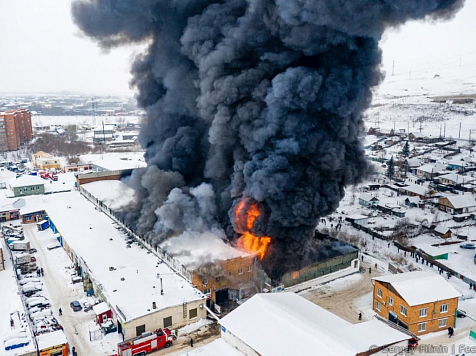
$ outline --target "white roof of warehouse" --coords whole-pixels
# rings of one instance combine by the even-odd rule
[[[157,265],[158,258],[135,244],[130,248],[126,248],[124,233],[116,229],[107,215],[96,210],[94,205],[77,192],[32,196],[24,197],[27,202],[26,209],[31,204],[37,209],[40,205],[45,210],[66,242],[76,254],[84,260],[91,272],[91,276],[100,287],[109,305],[118,306],[128,320],[153,313],[152,303],[156,302],[157,310],[179,305],[190,302],[205,299],[204,295],[176,273],[164,263]],[[163,282],[164,296],[160,292],[160,280],[156,277],[159,272]],[[115,270],[110,272],[109,268],[114,266]],[[88,218],[77,218],[80,215]],[[121,281],[122,276],[125,280]]]
[[[375,345],[382,346],[396,343],[410,338],[409,336],[396,330],[377,320],[369,321],[354,325],[318,306],[294,293],[284,292],[280,293],[257,294],[223,318],[219,322],[226,330],[234,335],[262,356],[306,355],[315,354],[330,356],[354,356],[369,349],[369,345]],[[290,342],[290,338],[296,341]]]
[[[373,280],[390,283],[405,301],[411,306],[419,305],[458,297],[461,295],[457,290],[439,275],[432,273],[417,271],[391,275],[382,276],[373,278]]]
[[[125,206],[134,201],[135,190],[119,180],[106,180],[104,181],[99,181],[90,183],[82,184],[81,183],[81,187],[86,190],[90,193],[97,199],[101,201],[108,207],[114,211],[119,209],[124,206]]]

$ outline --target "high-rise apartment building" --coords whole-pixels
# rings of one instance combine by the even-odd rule
[[[21,144],[31,140],[33,136],[30,111],[26,109],[17,109],[1,112],[0,113],[0,151],[7,151],[18,150]]]

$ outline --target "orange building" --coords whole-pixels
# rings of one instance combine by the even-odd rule
[[[410,331],[415,335],[421,335],[433,332],[445,330],[449,327],[455,326],[459,292],[443,278],[437,274],[417,271],[384,276],[373,278],[374,289],[373,294],[373,310],[382,317],[391,321]]]
[[[17,109],[1,112],[0,113],[0,151],[9,151],[18,150],[21,145],[31,140],[33,136],[30,111],[26,109]]]

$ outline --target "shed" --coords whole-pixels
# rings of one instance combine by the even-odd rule
[[[452,234],[452,231],[448,227],[440,225],[437,225],[433,230],[434,233],[438,236],[444,238],[450,238]]]
[[[354,224],[362,225],[366,225],[368,221],[369,218],[366,216],[358,214],[350,216],[349,216],[344,219]]]
[[[432,258],[436,260],[444,259],[447,260],[448,258],[448,253],[438,248],[438,247],[427,244],[420,244],[417,246],[420,251]]]
[[[68,356],[68,342],[66,336],[62,330],[57,330],[49,333],[41,334],[37,336],[37,341],[39,353],[40,356]]]
[[[370,207],[375,206],[379,203],[379,199],[375,197],[370,194],[366,193],[359,195],[359,204],[366,207]]]
[[[104,302],[102,302],[92,307],[96,315],[96,319],[99,325],[103,323],[108,319],[112,319],[112,312],[109,306]]]

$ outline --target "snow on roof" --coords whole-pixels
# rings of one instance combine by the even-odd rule
[[[373,199],[374,201],[378,201],[379,199],[375,197],[368,193],[364,193],[359,196],[359,199],[361,199],[365,201],[371,201]]]
[[[409,192],[420,195],[425,196],[431,190],[427,187],[415,184],[412,184],[401,188],[402,189]]]
[[[407,200],[411,203],[412,203],[416,204],[420,202],[420,197],[418,196],[413,196],[411,197],[407,197],[406,200]]]
[[[67,339],[63,331],[61,330],[51,332],[47,333],[38,335],[37,338],[38,347],[39,351],[55,346],[67,344]]]
[[[460,183],[474,181],[475,179],[469,176],[465,176],[454,173],[450,173],[448,174],[442,175],[437,178],[441,179],[445,179]]]
[[[190,351],[185,352],[180,356],[242,356],[246,355],[242,353],[222,339],[218,338],[212,342],[198,348],[195,348]]]
[[[415,158],[409,158],[411,159],[407,159],[407,163],[409,167],[416,167],[420,166],[421,162],[419,159]]]
[[[467,207],[471,207],[476,206],[476,201],[474,197],[470,194],[466,194],[464,195],[458,195],[446,196],[443,198],[447,198],[450,203],[452,204],[455,209],[459,209]]]
[[[10,180],[10,185],[12,188],[16,187],[20,187],[38,185],[44,185],[44,180],[37,176],[33,176],[27,175],[26,176],[22,176],[18,178]]]
[[[99,181],[85,184],[81,184],[81,188],[84,189],[93,195],[97,199],[103,202],[109,208],[114,211],[119,209],[124,206],[125,206],[134,201],[135,190],[127,185],[121,181],[117,180],[108,180],[106,181]]]
[[[252,256],[247,252],[239,250],[229,245],[224,242],[225,236],[223,231],[216,231],[200,233],[189,231],[185,231],[182,235],[168,239],[160,246],[184,265],[190,268],[197,268],[205,261],[209,262],[222,261],[234,258]]]
[[[80,160],[84,163],[90,163],[111,171],[117,170],[121,170],[138,168],[147,166],[142,152],[128,152],[126,153],[116,153],[96,154],[82,155]]]
[[[94,312],[98,315],[102,314],[110,310],[110,308],[107,303],[103,302],[98,304],[92,307]]]
[[[427,164],[417,168],[417,170],[422,171],[426,173],[435,173],[446,170],[446,166],[442,164],[436,163],[434,164]]]
[[[235,335],[259,354],[264,356],[295,355],[308,355],[311,350],[319,350],[319,354],[330,356],[339,356],[354,355],[368,350],[370,344],[381,346],[395,343],[409,338],[410,337],[381,323],[377,325],[372,321],[354,325],[337,316],[294,293],[283,292],[281,293],[257,294],[223,318],[219,322],[227,331]],[[284,333],[296,337],[298,342],[290,342],[286,337],[275,337]]]
[[[353,220],[368,219],[368,216],[363,215],[359,214],[356,214],[349,216],[346,218]]]
[[[204,295],[185,280],[164,263],[157,265],[158,258],[136,244],[132,244],[131,248],[126,248],[125,235],[114,227],[110,218],[102,212],[97,211],[92,203],[76,192],[31,196],[25,197],[27,204],[26,209],[31,204],[36,207],[41,206],[47,213],[66,242],[74,253],[84,260],[91,272],[91,276],[100,287],[109,305],[118,306],[128,320],[153,313],[152,302],[156,302],[158,310],[186,303],[204,299]],[[164,296],[160,292],[160,281],[157,276],[158,272],[163,281]],[[116,269],[110,271],[110,266]]]
[[[0,272],[0,284],[1,288],[0,297],[0,305],[2,306],[0,309],[0,355],[12,355],[25,354],[36,351],[30,335],[29,324],[20,320],[16,311],[18,311],[20,315],[24,313],[21,297],[19,293],[12,262],[8,256],[6,243],[4,239],[0,239],[0,248],[3,249],[4,256],[5,270]],[[17,349],[6,351],[4,348],[4,342],[6,338],[16,332],[19,332],[26,329],[27,333],[26,333],[29,344]],[[15,325],[13,329],[10,326],[10,322],[9,322],[12,312]]]
[[[450,229],[448,227],[441,225],[437,225],[434,229],[434,231],[440,234],[446,234]]]
[[[419,305],[432,302],[455,298],[459,297],[461,295],[452,285],[447,282],[440,276],[433,273],[418,271],[391,275],[387,275],[373,278],[373,280],[390,283],[405,301],[411,306]]]
[[[416,247],[420,249],[430,256],[436,256],[441,255],[447,253],[445,250],[438,248],[440,247],[433,246],[429,244],[417,244]]]

